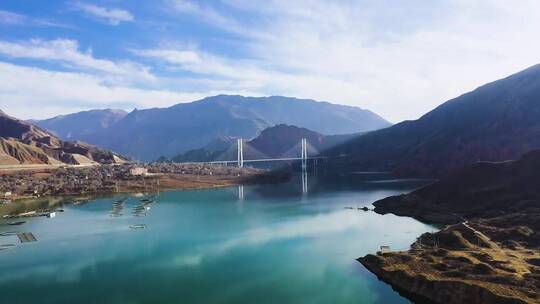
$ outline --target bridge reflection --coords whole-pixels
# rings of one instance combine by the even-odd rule
[[[303,168],[301,174],[301,182],[302,196],[306,196],[307,195],[309,191],[308,182],[308,172],[306,168]],[[237,188],[236,194],[237,194],[239,210],[243,208],[243,202],[245,198],[244,187],[244,185],[238,185]]]

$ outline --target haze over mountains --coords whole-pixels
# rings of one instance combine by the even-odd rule
[[[219,95],[188,103],[182,103],[166,108],[135,110],[125,116],[122,112],[110,110],[83,112],[34,122],[64,138],[83,140],[143,160],[154,160],[163,155],[171,157],[189,150],[203,147],[220,138],[229,137],[254,138],[264,129],[281,123],[304,127],[323,134],[339,134],[365,132],[389,126],[389,122],[370,111],[355,107],[339,105],[311,100],[276,96],[268,97],[247,97],[232,95]]]
[[[0,165],[37,164],[72,164],[77,165],[81,164],[104,163],[116,163],[125,161],[122,157],[111,152],[82,142],[70,142],[61,140],[52,134],[30,123],[11,117],[0,110]]]
[[[446,102],[417,120],[401,122],[388,128],[371,132],[354,139],[328,152],[329,155],[347,154],[349,156],[347,166],[363,170],[388,170],[404,175],[439,176],[467,164],[473,163],[479,160],[488,161],[500,161],[518,158],[526,152],[540,147],[540,64],[505,78],[488,84]]]
[[[52,132],[61,138],[66,140],[75,139],[84,140],[96,133],[108,128],[118,122],[128,114],[127,111],[115,109],[105,109],[101,110],[92,110],[80,112],[74,114],[57,116],[49,119],[41,120],[31,120],[30,122],[37,124],[43,128]]]

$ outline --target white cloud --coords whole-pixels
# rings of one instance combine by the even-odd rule
[[[82,73],[68,72],[55,72],[39,68],[25,67],[0,61],[0,100],[2,100],[1,109],[13,116],[25,119],[32,118],[48,118],[60,114],[66,114],[91,108],[98,108],[109,107],[130,110],[134,107],[143,108],[171,106],[176,103],[193,101],[210,95],[221,94],[232,94],[232,91],[184,91],[160,89],[143,89],[135,87],[118,85],[106,85],[101,77]]]
[[[200,63],[201,59],[199,53],[194,50],[188,50],[166,49],[148,49],[144,50],[133,50],[133,53],[140,56],[162,59],[170,63],[182,65],[187,64]]]
[[[439,2],[411,1],[389,5],[385,2],[365,0],[360,1],[270,0],[263,5],[249,0],[223,0],[219,2],[205,2],[182,0],[164,0],[172,14],[163,17],[184,20],[188,14],[193,20],[215,27],[217,33],[224,31],[232,35],[223,35],[201,31],[206,36],[199,41],[167,32],[165,26],[156,30],[155,36],[165,42],[155,45],[139,45],[127,40],[130,53],[145,59],[145,65],[132,61],[95,58],[90,50],[81,50],[77,41],[64,39],[17,42],[0,41],[0,53],[11,58],[25,58],[59,63],[68,70],[79,72],[62,74],[78,86],[90,76],[89,86],[98,88],[95,94],[88,90],[84,90],[88,97],[72,95],[74,102],[89,102],[87,107],[93,107],[90,99],[130,102],[129,98],[134,98],[134,104],[157,106],[182,101],[177,92],[197,92],[194,96],[218,92],[247,93],[255,95],[285,95],[323,100],[368,108],[393,121],[416,118],[443,102],[487,82],[503,77],[540,62],[540,40],[536,39],[540,28],[540,1],[528,0],[512,3],[505,1],[471,1],[459,0]],[[111,23],[134,20],[129,12],[121,13],[87,4],[77,3],[79,9]],[[0,22],[20,22],[18,17],[0,12]],[[155,105],[151,99],[143,103],[137,90],[146,98],[157,96]],[[181,44],[171,44],[176,38]],[[166,103],[165,96],[172,98]],[[134,94],[119,94],[128,91]]]
[[[129,80],[153,81],[156,77],[150,73],[149,68],[139,64],[128,61],[116,62],[110,60],[98,59],[94,58],[91,49],[85,52],[81,52],[77,41],[73,40],[59,39],[46,41],[42,40],[34,39],[26,42],[10,42],[0,40],[0,54],[14,58],[23,58],[36,59],[59,62],[63,63],[69,67],[91,71],[106,73],[109,80],[113,82]]]
[[[174,10],[181,13],[197,16],[200,20],[205,22],[210,23],[223,29],[232,32],[246,34],[250,31],[240,23],[233,18],[228,17],[222,14],[211,6],[205,5],[195,1],[181,0],[168,0],[169,6]]]
[[[0,10],[0,23],[5,24],[21,24],[25,22],[26,20],[26,16],[3,10]]]
[[[78,2],[74,4],[74,7],[92,16],[96,17],[100,19],[104,19],[112,25],[117,25],[122,22],[126,22],[133,21],[134,17],[129,11],[121,9],[111,8],[107,8],[85,3]]]
[[[240,80],[235,87],[255,89],[264,94],[280,94],[319,99],[369,108],[396,122],[403,119],[416,118],[447,99],[455,97],[484,83],[498,79],[540,62],[540,40],[536,39],[540,28],[540,2],[531,0],[512,3],[505,1],[454,1],[426,3],[422,1],[393,4],[365,1],[296,1],[274,0],[261,5],[245,0],[225,0],[231,9],[224,11],[182,0],[176,1],[178,10],[220,29],[243,35],[245,40],[242,49],[248,52],[249,60],[229,58],[200,52],[198,62],[176,62],[165,56],[161,58],[180,68],[205,75],[209,73],[233,80]],[[258,21],[244,25],[234,17],[240,14],[247,15]],[[248,33],[238,30],[249,27]]]
[[[0,10],[0,24],[9,25],[18,25],[18,26],[22,25],[41,26],[58,27],[71,28],[70,26],[46,19],[40,18],[31,18],[25,15],[12,12],[4,10]]]

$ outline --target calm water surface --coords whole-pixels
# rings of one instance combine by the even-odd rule
[[[142,208],[140,198],[132,197],[121,206],[112,206],[116,198],[99,199],[83,205],[66,205],[64,213],[58,213],[55,218],[35,218],[20,226],[0,225],[0,232],[15,231],[35,233],[38,242],[20,244],[15,236],[0,236],[0,244],[12,243],[18,245],[13,249],[0,251],[0,303],[408,303],[404,299],[366,270],[355,259],[360,256],[375,252],[379,245],[388,245],[396,249],[406,249],[421,233],[435,229],[412,219],[347,209],[348,206],[361,207],[386,196],[408,191],[426,183],[418,180],[381,180],[381,176],[348,175],[337,178],[322,179],[310,176],[306,194],[298,177],[285,184],[244,186],[242,192],[238,187],[210,190],[180,191],[165,192],[158,195],[155,204]],[[147,229],[131,229],[134,224],[145,224]]]

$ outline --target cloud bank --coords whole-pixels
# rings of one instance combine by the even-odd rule
[[[114,2],[127,9],[107,8],[77,1],[75,14],[82,12],[109,29],[99,34],[117,38],[113,44],[89,43],[85,30],[66,33],[52,27],[46,38],[39,35],[26,39],[0,38],[0,78],[9,81],[0,86],[4,110],[26,118],[24,107],[40,102],[45,110],[38,115],[67,113],[72,110],[106,106],[122,108],[164,106],[187,101],[216,93],[234,93],[256,95],[283,95],[322,100],[367,108],[394,122],[417,118],[446,100],[540,62],[540,40],[536,39],[540,30],[540,1],[525,0],[518,3],[504,1],[466,1],[460,0],[428,2],[417,0],[405,2],[363,1],[271,0],[262,5],[246,0],[197,1],[179,0],[163,0],[146,7],[128,7],[126,2]],[[24,15],[6,10],[0,12],[0,23],[4,27],[15,27],[28,18]],[[19,81],[12,81],[12,73],[17,73]]]

